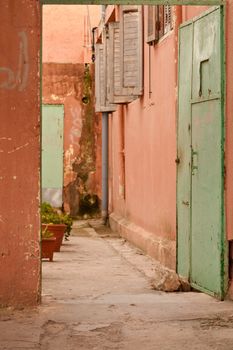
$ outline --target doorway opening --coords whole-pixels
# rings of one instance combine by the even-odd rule
[[[92,6],[85,5],[59,5],[43,5],[43,11],[51,7],[51,15],[56,17],[56,11],[63,11],[62,6],[72,12],[71,8],[77,9],[77,6],[81,6],[87,13],[82,23],[85,34],[83,38],[81,65],[82,65],[81,74],[78,67],[79,63],[70,59],[66,60],[62,55],[65,51],[67,56],[70,49],[65,50],[58,46],[56,50],[52,50],[57,38],[61,39],[64,32],[61,21],[59,31],[54,26],[56,34],[50,36],[50,44],[43,51],[43,57],[47,57],[43,63],[43,87],[42,100],[45,105],[49,104],[52,108],[59,104],[64,105],[63,152],[63,163],[64,169],[62,181],[62,209],[76,217],[88,218],[87,207],[95,211],[97,205],[98,214],[101,196],[101,161],[100,157],[101,143],[101,121],[100,116],[96,115],[94,92],[94,81],[92,41],[94,36],[96,43],[102,45],[101,35],[95,33],[104,29],[106,22],[108,27],[107,40],[112,26],[115,31],[117,25],[110,25],[119,21],[117,10],[113,11],[114,6],[103,7],[97,11],[100,20],[102,10],[108,19],[99,27],[99,21],[93,22],[89,13]],[[128,83],[125,78],[125,84],[129,83],[128,91],[134,77],[138,82],[127,95],[124,90],[113,92],[113,100],[108,100],[108,96],[102,101],[103,94],[97,91],[96,98],[101,100],[96,111],[100,113],[108,112],[111,119],[111,139],[110,170],[111,192],[111,208],[121,213],[130,212],[135,221],[149,230],[158,224],[155,219],[151,220],[155,206],[156,189],[159,183],[154,182],[151,175],[156,171],[157,165],[153,158],[153,151],[141,153],[141,148],[134,144],[134,150],[131,143],[133,136],[128,134],[131,127],[135,124],[129,116],[136,103],[133,102],[137,99],[144,102],[144,108],[152,107],[151,111],[147,110],[148,115],[155,113],[153,106],[157,98],[157,92],[152,77],[156,70],[155,62],[159,49],[169,38],[172,31],[181,31],[186,27],[195,27],[201,20],[203,10],[208,10],[207,7],[200,8],[188,6],[181,6],[179,12],[182,19],[178,26],[174,29],[170,6],[156,5],[149,9],[144,5],[142,13],[148,20],[148,30],[143,38],[144,42],[142,46],[147,53],[143,58],[148,69],[140,71],[140,66],[135,67],[135,75],[129,76]],[[226,287],[226,268],[227,270],[225,228],[221,215],[219,230],[217,234],[219,241],[215,244],[220,248],[217,252],[217,261],[213,271],[212,280],[219,276],[218,285],[213,291],[204,286],[195,279],[192,284],[195,288],[207,291],[221,298],[225,295]],[[224,55],[222,48],[223,42],[219,42],[219,55],[215,62],[219,63],[220,74],[223,78],[220,82],[219,101],[220,124],[218,126],[220,140],[218,149],[220,158],[217,172],[221,179],[217,185],[220,195],[218,196],[219,204],[218,210],[224,215],[223,211],[224,195],[222,186],[223,160],[223,148],[224,102],[221,95],[224,88],[224,73],[222,66]],[[218,99],[216,93],[212,99],[213,90],[209,89],[208,85],[211,81],[206,81],[206,76],[210,77],[212,68],[210,72],[207,64],[211,61],[208,55],[202,58],[200,66],[196,71],[198,75],[195,87],[190,83],[190,89],[195,89],[198,85],[198,93],[197,98],[206,103],[203,99],[208,91],[208,98],[215,103]],[[178,229],[177,233],[178,251],[178,272],[190,279],[190,273],[182,270],[181,265],[189,266],[190,262],[185,260],[179,263],[183,258],[181,251],[189,255],[191,240],[194,244],[194,238],[190,240],[190,231],[185,233],[186,247],[179,246],[182,241],[182,236],[184,232],[181,227],[180,214],[188,220],[190,225],[191,216],[190,212],[186,215],[177,202],[178,216]],[[117,114],[117,104],[125,104],[124,111],[124,124],[118,123],[122,130],[117,134],[115,119],[112,115]],[[192,149],[188,166],[193,172],[197,170],[195,166],[197,158],[196,150]],[[135,156],[131,156],[136,149],[142,160],[142,167],[134,169]],[[182,73],[175,64],[173,70],[175,85],[180,80]],[[166,232],[164,238],[175,242],[176,229]],[[135,183],[145,183],[145,173],[149,174],[149,186],[136,187]],[[219,38],[223,41],[223,23],[220,14],[219,21]],[[149,21],[158,21],[163,24],[162,28],[151,25],[154,29],[150,31]],[[178,145],[177,170],[179,176],[182,160],[179,155],[180,150]],[[182,206],[191,206],[190,199],[194,198],[193,194],[189,200],[182,199]],[[92,124],[88,123],[88,113],[97,116]],[[142,209],[137,207],[138,200],[133,203],[133,197],[142,199]],[[109,81],[96,82],[110,90]],[[170,157],[172,153],[171,149],[175,147],[175,132],[173,142],[169,145],[171,153],[166,155]],[[199,254],[200,250],[196,248],[197,256],[192,253],[192,259],[200,260]],[[187,98],[188,103],[197,105],[192,95]],[[189,123],[186,131],[189,135],[195,124]],[[70,30],[66,44],[73,40],[71,34],[75,34]],[[187,176],[183,185],[190,190],[191,182],[186,184]],[[80,24],[77,15],[74,21],[76,28]],[[190,142],[186,140],[185,148],[190,150]],[[177,196],[181,198],[180,187],[178,183]],[[205,33],[200,31],[200,35],[204,43]],[[173,115],[173,125],[175,127],[176,111]],[[171,205],[174,215],[175,205],[174,201]],[[211,248],[211,244],[204,247],[205,251]],[[130,12],[130,5],[125,11],[126,15]],[[171,227],[177,224],[171,218]],[[194,45],[189,39],[185,38],[187,43]],[[47,28],[52,29],[51,20]],[[179,45],[181,50],[183,44],[180,41]],[[117,136],[124,142],[118,142]],[[43,22],[45,25],[45,17],[43,13]],[[190,63],[194,65],[193,56]],[[173,111],[177,108],[174,102]],[[178,47],[174,47],[177,55]],[[81,38],[76,33],[76,39]],[[124,189],[122,190],[121,183],[123,182]],[[118,177],[121,170],[120,182]],[[182,107],[179,103],[179,112]],[[107,64],[104,69],[109,69]],[[197,188],[193,193],[198,193]],[[209,12],[217,12],[217,9]],[[71,45],[73,51],[75,45]],[[55,54],[59,58],[53,58]],[[139,123],[135,127],[140,128]],[[144,136],[149,134],[147,130]],[[123,129],[124,135],[120,134]],[[195,136],[191,135],[193,141]],[[195,70],[194,66],[190,70]],[[161,190],[161,199],[163,194]],[[154,198],[150,197],[152,193]],[[196,18],[200,15],[200,19]]]

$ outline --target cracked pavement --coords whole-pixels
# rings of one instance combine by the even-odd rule
[[[75,227],[69,242],[65,242],[60,253],[55,253],[54,262],[43,262],[43,282],[42,305],[37,308],[16,311],[9,309],[0,309],[0,350],[32,349],[49,350],[103,350],[107,349],[148,350],[188,349],[195,350],[233,350],[233,303],[229,301],[220,302],[204,294],[195,292],[183,293],[164,293],[153,289],[150,278],[153,274],[153,270],[156,263],[113,233],[109,229],[101,227],[92,228],[85,223],[76,223]]]

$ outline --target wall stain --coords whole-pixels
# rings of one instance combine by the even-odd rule
[[[53,104],[64,104],[65,109],[64,124],[65,122],[64,133],[65,146],[64,153],[64,168],[65,172],[64,179],[64,207],[65,211],[70,212],[73,217],[86,216],[95,216],[100,213],[101,183],[101,158],[99,154],[101,147],[101,122],[100,115],[95,113],[94,102],[94,66],[91,64],[48,64],[44,63],[43,94],[43,102]]]

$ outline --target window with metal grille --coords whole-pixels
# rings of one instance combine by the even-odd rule
[[[157,43],[160,38],[166,34],[171,30],[172,30],[172,7],[169,5],[158,5],[156,6],[147,6],[147,43],[150,44]]]

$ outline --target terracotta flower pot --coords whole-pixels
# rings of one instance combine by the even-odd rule
[[[62,244],[62,242],[66,228],[66,225],[64,224],[42,224],[42,230],[46,229],[53,234],[56,239],[56,247],[55,252],[60,252],[60,248]]]
[[[48,238],[43,238],[41,242],[42,251],[41,255],[42,259],[50,259],[48,260],[53,261],[53,253],[55,252],[56,246],[56,239],[55,237],[52,237]]]

